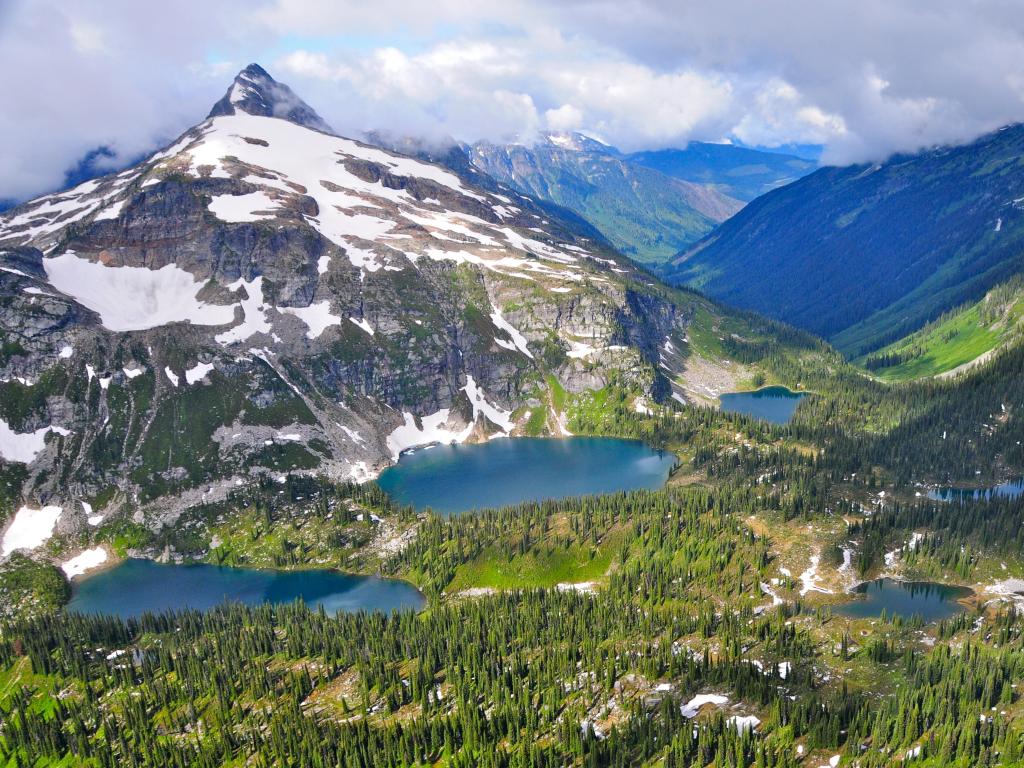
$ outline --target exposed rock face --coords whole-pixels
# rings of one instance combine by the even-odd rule
[[[239,111],[253,115],[281,118],[312,129],[328,133],[334,132],[322,118],[287,86],[274,80],[262,67],[253,63],[239,73],[223,98],[215,104],[208,116],[210,118],[234,114]]]
[[[2,465],[18,480],[8,498],[63,503],[70,519],[88,513],[76,500],[117,499],[173,517],[177,506],[215,497],[247,474],[310,471],[359,481],[371,477],[406,447],[435,440],[472,439],[522,430],[535,403],[544,402],[550,375],[571,392],[603,386],[612,374],[659,399],[671,394],[659,367],[659,345],[688,322],[688,308],[674,305],[653,283],[581,226],[494,182],[479,186],[439,166],[328,134],[318,115],[257,66],[245,69],[208,119],[136,167],[18,207],[0,217],[0,419],[17,437],[53,426],[32,462]]]

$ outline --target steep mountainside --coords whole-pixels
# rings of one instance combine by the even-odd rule
[[[651,168],[671,177],[692,183],[710,186],[733,198],[746,202],[806,175],[816,168],[816,162],[791,155],[773,153],[727,144],[692,142],[684,149],[670,149],[646,151],[629,154],[626,158],[629,162]]]
[[[758,199],[702,241],[679,255],[665,271],[670,280],[696,286],[728,303],[751,308],[826,336],[851,356],[863,355],[911,332],[961,303],[979,300],[987,290],[1024,269],[1024,207],[1024,175],[1020,161],[1024,150],[1024,126],[1011,126],[964,146],[941,148],[911,156],[897,156],[882,164],[823,169]]]
[[[172,515],[189,504],[220,498],[249,474],[318,471],[334,479],[366,479],[413,445],[514,433],[563,433],[565,395],[615,382],[629,391],[662,401],[714,391],[692,369],[700,350],[687,351],[688,328],[697,321],[706,337],[716,333],[718,308],[699,297],[658,286],[617,254],[524,196],[495,184],[474,187],[444,168],[319,131],[326,126],[313,110],[256,66],[244,70],[208,118],[138,166],[20,206],[0,218],[0,446],[6,483],[6,506],[57,504],[62,532],[73,531],[108,506]],[[711,360],[704,366],[729,383],[746,369]],[[750,321],[735,319],[729,329],[752,334]]]
[[[916,332],[856,361],[875,375],[887,381],[901,381],[931,376],[948,377],[982,364],[1001,349],[1020,342],[1024,326],[1024,279],[1019,276],[992,289],[980,301],[958,307]]]
[[[524,193],[558,204],[575,212],[594,225],[622,253],[641,263],[661,263],[686,245],[694,242],[742,207],[740,203],[711,187],[679,180],[625,160],[614,148],[579,134],[548,134],[534,146],[518,144],[498,145],[482,142],[466,148],[473,165],[494,178]]]

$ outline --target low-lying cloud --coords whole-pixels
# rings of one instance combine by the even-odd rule
[[[77,0],[0,2],[0,64],[7,75],[0,84],[4,108],[0,113],[0,197],[24,198],[60,186],[65,170],[98,145],[112,150],[111,165],[160,146],[203,117],[239,68],[256,59],[291,86],[342,133],[374,129],[435,139],[529,141],[543,130],[582,130],[628,150],[683,145],[690,140],[738,140],[752,145],[822,144],[825,162],[867,161],[935,144],[962,141],[1024,116],[1024,7],[1012,0],[931,0],[927,3],[868,0],[846,4],[804,0],[632,1],[440,0],[434,3],[346,0],[230,0],[214,3],[186,0],[164,3],[156,15],[144,4],[113,0],[100,4]]]

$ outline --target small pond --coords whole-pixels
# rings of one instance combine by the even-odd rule
[[[928,498],[941,501],[960,501],[983,500],[998,498],[1016,498],[1024,494],[1024,478],[984,488],[942,487],[928,491]]]
[[[971,596],[973,591],[965,587],[952,586],[931,582],[907,582],[886,578],[881,578],[858,585],[853,591],[854,600],[836,607],[835,613],[852,618],[875,618],[880,616],[883,610],[890,616],[898,615],[906,619],[918,614],[926,622],[933,622],[950,617],[964,610],[964,606],[957,601]]]
[[[430,508],[441,514],[455,514],[486,507],[497,507],[525,502],[640,489],[656,489],[663,486],[677,460],[673,454],[653,449],[638,441],[606,438],[572,437],[568,438],[530,438],[496,439],[485,443],[466,445],[439,445],[403,454],[398,463],[381,474],[377,483],[398,503],[411,505],[420,510]]]
[[[767,421],[774,424],[785,424],[791,419],[798,404],[806,395],[802,393],[794,392],[783,386],[770,386],[753,391],[722,394],[719,399],[723,411],[742,414]]]
[[[289,603],[301,598],[312,608],[323,606],[328,614],[362,610],[389,611],[421,608],[425,601],[421,593],[408,582],[347,574],[330,570],[281,571],[196,564],[181,565],[163,564],[141,559],[129,559],[109,569],[75,582],[72,598],[67,607],[68,611],[96,614],[113,614],[128,618],[147,612],[189,609],[205,610],[229,601],[253,605],[265,603]]]

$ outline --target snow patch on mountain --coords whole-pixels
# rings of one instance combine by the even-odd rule
[[[52,286],[100,315],[102,323],[107,329],[118,332],[144,330],[176,322],[188,322],[198,325],[221,325],[233,322],[234,307],[208,304],[195,298],[204,285],[190,273],[170,263],[157,270],[141,267],[112,267],[80,258],[71,250],[59,256],[43,259],[43,267]]]
[[[204,380],[208,374],[214,370],[214,365],[210,363],[205,363],[200,361],[193,367],[185,371],[185,379],[188,385],[192,385]]]
[[[533,356],[528,348],[527,341],[521,332],[504,319],[501,313],[497,308],[493,308],[490,318],[496,327],[506,332],[511,337],[511,342],[495,337],[495,341],[499,346],[513,351],[517,350],[533,360]]]
[[[514,427],[510,412],[488,402],[482,389],[479,388],[472,376],[467,376],[467,383],[464,389],[473,408],[475,422],[480,414],[484,415],[489,421],[498,426],[506,433],[511,432]]]
[[[402,452],[413,448],[435,444],[461,443],[471,434],[473,426],[469,425],[459,430],[452,429],[448,425],[450,410],[446,408],[420,418],[420,425],[417,425],[415,416],[407,411],[403,413],[404,424],[391,432],[385,440],[394,462],[398,460]]]
[[[68,579],[72,579],[83,574],[87,571],[93,569],[107,561],[107,552],[101,545],[93,548],[84,550],[79,554],[62,563],[60,567],[64,572]]]
[[[45,436],[52,431],[63,436],[70,435],[69,431],[60,427],[46,426],[32,432],[20,433],[13,431],[5,420],[0,419],[0,457],[7,461],[28,464],[32,462],[45,447]]]
[[[296,317],[307,326],[307,339],[317,339],[328,327],[341,324],[343,318],[330,312],[330,302],[326,300],[310,304],[308,307],[278,307],[279,311]]]
[[[251,222],[275,217],[274,211],[279,207],[277,202],[271,198],[263,191],[257,191],[248,194],[236,195],[229,194],[214,196],[209,204],[208,209],[223,221],[234,223]]]
[[[369,324],[365,319],[358,319],[354,317],[349,317],[350,321],[359,327],[368,334],[372,336],[375,334],[375,330]]]
[[[244,341],[258,333],[268,333],[272,332],[272,327],[266,316],[262,285],[263,276],[257,276],[252,281],[247,281],[241,278],[228,286],[229,290],[236,291],[241,290],[245,291],[245,297],[240,302],[243,312],[243,321],[236,326],[216,336],[215,340],[224,346]],[[232,321],[234,316],[234,309],[231,305]]]
[[[17,512],[12,522],[4,534],[0,548],[0,554],[6,556],[17,550],[29,550],[36,549],[47,541],[52,535],[62,512],[62,507],[53,505],[35,509],[23,505]]]

